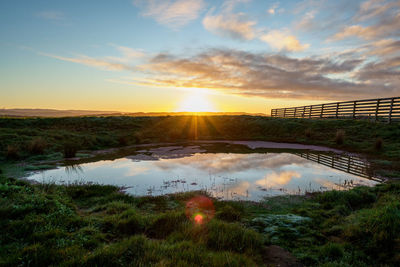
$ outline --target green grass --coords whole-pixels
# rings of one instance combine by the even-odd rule
[[[371,123],[367,121],[337,120],[278,119],[248,116],[211,116],[205,117],[179,116],[175,117],[82,117],[72,118],[0,119],[0,225],[2,232],[0,239],[0,266],[45,266],[49,265],[74,266],[262,266],[266,263],[263,250],[270,245],[278,245],[288,250],[306,266],[399,266],[400,260],[400,185],[393,183],[375,186],[371,188],[361,187],[345,192],[333,191],[306,196],[284,196],[267,199],[258,203],[248,202],[214,201],[215,217],[205,225],[195,225],[185,216],[185,202],[200,192],[191,192],[167,196],[151,197],[133,197],[121,193],[117,187],[100,185],[74,184],[63,186],[52,184],[29,184],[23,181],[4,177],[21,177],[24,172],[53,167],[44,163],[72,156],[88,156],[92,150],[146,143],[204,140],[258,140],[301,143],[328,146],[346,150],[365,153],[374,157],[373,163],[378,172],[389,177],[400,177],[400,124]],[[217,144],[209,147],[210,152],[225,149],[229,151],[253,152],[243,147],[235,146],[226,147]],[[198,123],[197,134],[193,131],[196,119]],[[338,141],[337,132],[342,132]]]
[[[29,184],[23,181],[1,177],[0,182],[0,225],[2,232],[0,243],[0,266],[28,265],[33,266],[59,265],[120,266],[262,266],[266,263],[263,257],[265,247],[272,244],[281,246],[288,250],[307,266],[374,266],[378,265],[397,266],[400,262],[399,244],[400,236],[400,184],[380,185],[372,188],[361,187],[345,192],[334,191],[316,194],[312,197],[290,196],[271,198],[259,203],[223,201],[213,200],[216,211],[214,219],[204,225],[196,225],[185,216],[185,202],[199,193],[194,192],[154,197],[134,197],[120,193],[119,188],[112,186],[77,184],[66,186],[51,184]]]
[[[130,145],[141,143],[187,141],[198,139],[203,140],[217,139],[224,140],[262,140],[284,142],[294,142],[329,146],[354,151],[373,154],[377,156],[392,159],[400,159],[400,123],[389,124],[369,122],[365,120],[319,120],[297,119],[285,119],[251,116],[168,116],[166,117],[79,117],[57,118],[26,118],[22,119],[8,118],[0,118],[0,156],[5,159],[8,151],[11,159],[17,156],[23,158],[44,153],[65,152],[65,147],[74,144],[71,155],[77,147],[81,150],[91,150]],[[198,126],[196,135],[194,131],[196,121]],[[342,133],[339,137],[335,136],[337,132]]]

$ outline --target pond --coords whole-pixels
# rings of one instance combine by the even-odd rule
[[[193,145],[189,146],[170,146],[143,148],[123,157],[71,165],[60,166],[54,169],[31,173],[27,178],[38,182],[47,183],[51,182],[64,183],[84,182],[115,185],[124,187],[126,193],[139,196],[148,195],[160,195],[172,193],[199,190],[207,191],[214,197],[226,200],[248,200],[257,201],[265,197],[287,194],[303,194],[320,191],[333,190],[346,190],[358,185],[372,186],[380,182],[377,178],[370,174],[370,167],[366,160],[353,155],[301,150],[243,153],[218,152],[210,153],[202,146]]]

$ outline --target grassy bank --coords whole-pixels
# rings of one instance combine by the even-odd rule
[[[276,197],[259,203],[219,201],[214,200],[215,216],[210,222],[198,226],[185,215],[185,203],[197,193],[189,193],[158,197],[133,197],[120,193],[118,188],[111,186],[89,185],[33,185],[19,180],[2,178],[0,181],[0,224],[2,231],[0,243],[0,266],[40,266],[55,265],[78,266],[218,266],[263,266],[274,263],[272,245],[277,245],[288,250],[305,266],[375,266],[383,264],[394,266],[400,264],[399,244],[400,236],[400,186],[395,184],[380,185],[373,188],[360,187],[346,192],[332,191],[309,196]]]
[[[166,117],[79,117],[57,118],[28,118],[24,119],[6,118],[0,118],[0,157],[23,158],[34,155],[57,153],[68,153],[68,149],[73,150],[73,148],[91,150],[130,145],[141,143],[170,142],[193,140],[197,139],[202,140],[261,140],[283,142],[293,142],[322,145],[371,154],[392,159],[400,159],[400,124],[389,124],[369,122],[365,120],[319,120],[297,119],[285,119],[251,116],[170,116]]]

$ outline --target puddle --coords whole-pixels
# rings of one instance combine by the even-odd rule
[[[111,160],[103,160],[75,165],[63,166],[56,169],[46,170],[30,174],[27,178],[39,182],[51,182],[62,183],[85,182],[116,185],[126,187],[126,193],[140,196],[147,195],[158,195],[197,190],[205,190],[215,197],[227,200],[248,200],[257,201],[264,197],[288,194],[304,194],[308,192],[313,192],[331,190],[346,190],[358,185],[373,186],[381,181],[377,178],[372,176],[368,162],[361,158],[351,155],[299,150],[294,150],[290,153],[286,152],[252,153],[209,153],[202,147],[194,145],[184,147],[177,145],[169,145],[164,147],[140,148],[135,154]]]

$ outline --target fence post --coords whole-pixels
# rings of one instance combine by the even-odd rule
[[[286,115],[286,108],[284,108],[283,118],[284,117],[285,119]]]
[[[391,122],[392,118],[391,120],[393,108],[394,102],[394,98],[392,98],[391,101],[390,109],[388,119],[388,123],[392,123]]]
[[[322,104],[320,116],[321,119],[323,117],[324,105],[326,104]]]
[[[310,106],[309,118],[311,118],[312,110],[313,105]]]
[[[297,107],[295,107],[294,115],[294,119],[295,117],[296,119]]]
[[[336,109],[336,119],[338,119],[339,103],[340,102],[337,102]]]
[[[305,108],[305,106],[303,106],[302,117],[303,118],[304,118]]]
[[[354,101],[353,106],[353,119],[355,119],[356,105],[357,101]]]
[[[348,156],[347,170],[347,172],[350,172],[351,160],[350,156]]]
[[[375,115],[375,121],[376,123],[378,119],[378,115],[380,103],[380,99],[377,100]]]

